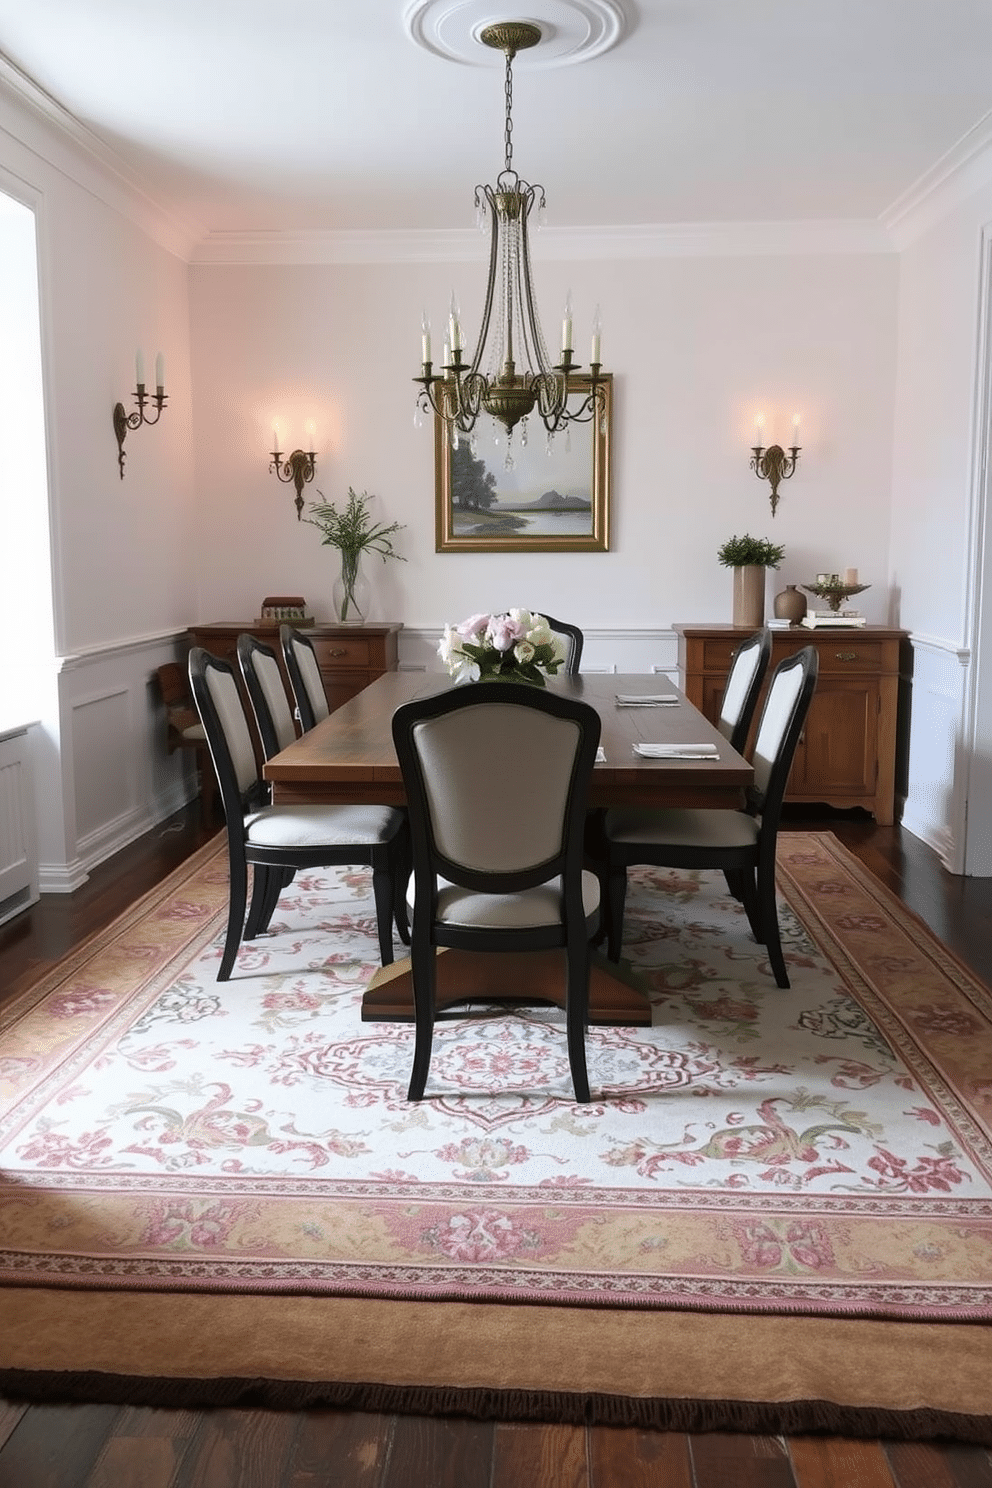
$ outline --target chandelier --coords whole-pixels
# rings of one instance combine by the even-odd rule
[[[481,43],[505,53],[505,164],[494,186],[480,185],[475,188],[475,203],[481,225],[490,222],[490,253],[486,295],[478,339],[470,361],[466,361],[460,315],[453,295],[441,369],[432,371],[430,327],[425,314],[422,339],[422,367],[418,409],[441,418],[455,445],[460,434],[470,434],[482,412],[503,424],[509,437],[516,424],[536,411],[550,437],[571,423],[588,422],[605,412],[605,377],[601,374],[599,310],[594,316],[589,370],[577,388],[569,382],[581,369],[572,356],[571,296],[567,298],[563,320],[560,362],[551,364],[539,321],[532,275],[527,223],[533,207],[545,207],[544,187],[525,182],[512,167],[512,61],[517,52],[534,46],[541,40],[541,28],[525,22],[504,22],[488,26],[480,32]]]

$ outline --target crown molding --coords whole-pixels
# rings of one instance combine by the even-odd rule
[[[650,260],[677,257],[892,253],[892,241],[880,223],[868,221],[813,221],[797,222],[642,225],[607,227],[545,228],[533,234],[531,248],[536,261]],[[446,231],[416,230],[282,232],[271,231],[211,233],[193,248],[192,263],[210,265],[375,264],[485,262],[489,240],[472,228]]]
[[[203,227],[180,221],[149,196],[136,172],[118,154],[0,52],[0,128],[31,153],[130,221],[166,251],[188,262],[196,242],[203,238]],[[9,107],[16,111],[10,129],[4,115]]]
[[[897,251],[906,248],[969,197],[992,180],[992,111],[949,150],[883,213],[879,220],[888,232]]]

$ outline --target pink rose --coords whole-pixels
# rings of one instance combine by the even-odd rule
[[[457,625],[457,632],[461,637],[477,639],[484,633],[490,622],[491,618],[490,614],[477,614]]]

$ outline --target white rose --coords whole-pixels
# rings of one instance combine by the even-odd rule
[[[525,664],[533,660],[535,653],[535,647],[531,644],[529,640],[524,639],[517,642],[513,649],[514,656],[518,663]]]

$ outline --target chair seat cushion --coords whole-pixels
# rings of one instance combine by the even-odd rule
[[[454,885],[444,879],[439,879],[437,920],[454,928],[521,929],[560,924],[562,919],[560,878],[530,889],[511,894],[490,894]],[[587,919],[595,913],[599,904],[599,882],[594,874],[584,870],[582,874],[582,889],[584,913]],[[411,875],[408,890],[408,905],[411,916],[414,912],[414,879]]]
[[[604,824],[605,835],[610,842],[629,845],[666,845],[679,848],[719,849],[750,847],[758,842],[761,821],[741,811],[717,809],[674,809],[614,809],[606,812]]]
[[[269,806],[245,817],[245,839],[248,844],[276,848],[314,848],[385,843],[393,838],[403,822],[403,814],[395,808],[377,805],[335,806],[329,805]]]
[[[205,731],[202,725],[198,723],[182,729],[181,733],[184,741],[196,743],[206,742],[206,736]]]

